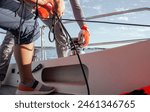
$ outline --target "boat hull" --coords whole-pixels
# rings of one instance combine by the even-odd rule
[[[120,94],[124,92],[131,91],[138,88],[148,85],[150,85],[150,69],[149,71],[150,63],[150,41],[143,41],[145,42],[141,42],[124,46],[103,51],[99,51],[80,55],[82,61],[86,76],[88,80],[89,85],[91,94],[96,95],[115,95]],[[48,60],[36,62],[33,63],[33,69],[34,69],[40,64],[43,66],[33,73],[34,77],[41,82],[49,86],[54,86],[58,92],[62,93],[73,94],[87,94],[87,90],[83,75],[77,56],[70,56],[70,57]]]

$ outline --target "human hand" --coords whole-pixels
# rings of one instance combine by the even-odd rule
[[[64,14],[65,6],[64,0],[53,0],[55,4],[55,9],[54,9],[58,17],[59,16],[60,17]]]
[[[49,3],[46,4],[41,6],[38,6],[38,12],[41,19],[48,19],[50,15],[54,15],[56,13],[58,17],[61,17],[63,15],[65,7],[64,2],[63,0],[49,0]]]
[[[81,43],[81,47],[85,47],[88,46],[90,38],[90,35],[88,27],[85,25],[84,24],[81,28],[81,31],[79,32],[78,41],[80,45]]]

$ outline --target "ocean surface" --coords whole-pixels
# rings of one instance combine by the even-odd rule
[[[48,48],[47,47],[42,50],[40,49],[42,48],[37,47],[36,50],[35,58],[34,61],[45,60],[49,59],[53,59],[57,58],[56,48],[52,47]],[[82,51],[86,53],[87,53],[99,51],[103,51],[105,49],[97,48],[87,48],[83,50]],[[15,63],[15,59],[14,56],[12,56],[11,61],[11,63]]]

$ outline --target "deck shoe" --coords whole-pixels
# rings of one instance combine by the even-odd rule
[[[16,95],[46,95],[51,93],[55,91],[55,88],[46,86],[37,81],[35,81],[33,85],[31,86],[33,87],[26,86],[28,85],[20,84],[19,85],[16,91]]]

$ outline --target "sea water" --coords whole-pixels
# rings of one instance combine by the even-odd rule
[[[35,56],[36,57],[35,61],[45,60],[49,59],[53,59],[57,58],[56,48],[47,48],[42,50],[38,48],[36,51]],[[83,50],[85,53],[89,53],[99,51],[101,51],[105,49],[95,48],[87,48]],[[16,63],[15,60],[14,56],[12,56],[11,61],[11,63]]]

